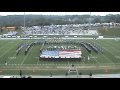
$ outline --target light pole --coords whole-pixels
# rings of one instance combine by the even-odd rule
[[[90,11],[89,22],[89,29],[91,29],[91,13]]]
[[[24,11],[24,15],[23,20],[24,18],[23,24],[24,22],[23,28],[23,32],[24,32],[22,36],[23,37],[24,37],[26,33],[25,32],[25,13]]]
[[[24,31],[25,29],[25,11],[24,13]]]

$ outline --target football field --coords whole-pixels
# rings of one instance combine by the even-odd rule
[[[83,48],[81,48],[84,59],[83,60],[71,61],[66,60],[62,61],[47,61],[39,60],[40,49],[43,48],[50,46],[51,45],[44,46],[40,45],[36,45],[30,48],[30,49],[27,54],[28,55],[24,55],[25,49],[25,47],[22,48],[19,54],[20,55],[16,55],[16,49],[20,43],[30,43],[35,41],[37,40],[0,40],[0,75],[19,75],[19,71],[22,70],[24,75],[50,75],[51,72],[54,75],[65,75],[67,71],[68,73],[69,67],[69,65],[74,64],[76,68],[77,68],[79,72],[82,72],[82,74],[88,74],[91,72],[94,74],[99,74],[104,73],[102,74],[115,73],[120,73],[120,40],[116,41],[117,40],[105,40],[99,39],[101,40],[95,40],[91,39],[91,40],[72,39],[72,41],[77,42],[82,42],[80,41],[86,42],[90,42],[95,43],[103,49],[103,53],[100,53],[96,54],[96,53],[92,51],[92,53],[90,54]],[[88,55],[90,59],[88,61]],[[7,62],[7,65],[5,65],[5,62]],[[40,41],[42,40],[38,40],[36,41]]]

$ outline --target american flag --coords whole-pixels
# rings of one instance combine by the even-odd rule
[[[82,53],[81,52],[80,50],[66,50],[62,51],[59,51],[59,57],[64,58],[80,58]]]

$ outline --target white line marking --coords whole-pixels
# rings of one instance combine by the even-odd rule
[[[119,46],[116,46],[110,42],[107,41],[107,43],[111,44],[112,49],[113,48],[120,53],[120,51],[118,49],[114,48]],[[115,47],[113,47],[114,45]]]
[[[21,63],[21,66],[23,64],[30,53],[33,47],[33,45],[31,49],[30,49],[25,57]]]
[[[38,58],[37,65],[39,64],[39,60]]]
[[[14,60],[16,59],[11,59],[6,62],[9,63],[13,60]],[[16,58],[15,54],[14,55]]]
[[[100,55],[102,55],[110,62],[112,62],[113,64],[115,63],[103,54]],[[110,50],[105,49],[107,48],[102,47],[103,49],[110,53],[114,56],[111,52],[108,51]],[[100,42],[99,41],[99,43],[100,43]]]
[[[10,43],[8,43],[4,44],[3,42],[2,48],[1,46],[0,51],[2,49]]]
[[[13,48],[15,47],[13,46],[16,46],[19,42],[16,44],[12,46],[14,47],[12,47],[6,51],[3,55],[0,56],[0,59],[2,57],[7,53]]]

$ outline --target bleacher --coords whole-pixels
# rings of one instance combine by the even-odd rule
[[[51,25],[49,26],[38,26],[26,27],[25,30],[22,26],[21,28],[24,32],[25,35],[98,35],[98,34],[97,30],[92,30],[84,29],[82,26],[78,25],[79,26],[71,25]]]

